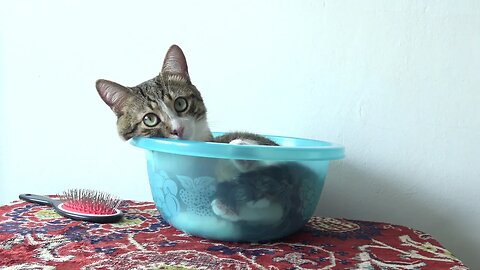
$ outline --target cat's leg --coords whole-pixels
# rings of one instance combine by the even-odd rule
[[[255,199],[254,197],[251,197],[251,187],[241,184],[237,181],[228,181],[217,184],[216,197],[211,203],[212,210],[217,216],[227,220],[234,221],[249,219],[257,216],[257,212],[265,211],[271,204],[270,200],[266,198]],[[250,216],[247,210],[252,209],[254,213]]]
[[[224,219],[229,220],[235,222],[235,221],[239,221],[240,219],[239,215],[229,207],[223,203],[222,203],[220,199],[214,199],[211,204],[212,209],[215,214],[220,217]]]
[[[246,203],[246,207],[247,206],[250,208],[259,208],[259,209],[268,207],[271,204],[270,200],[266,199],[267,198],[262,198],[262,199],[255,201],[250,201]]]
[[[270,224],[278,222],[282,219],[284,212],[282,206],[278,203],[273,203],[265,198],[259,200],[255,202],[250,202],[246,203],[243,207],[240,207],[238,215],[239,219],[245,221],[254,223],[265,224]]]
[[[280,204],[276,203],[271,203],[271,201],[265,198],[255,201],[250,201],[241,206],[238,212],[233,211],[230,207],[226,205],[219,199],[213,200],[211,204],[213,212],[219,217],[233,222],[240,221],[244,221],[257,223],[264,224],[269,224],[280,221],[283,216],[283,209]]]
[[[261,165],[261,161],[249,160],[232,160],[232,163],[235,167],[237,169],[241,172],[244,172],[249,171]],[[229,144],[238,145],[258,145],[258,141],[240,138],[233,140],[229,142]]]

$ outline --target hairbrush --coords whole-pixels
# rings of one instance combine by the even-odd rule
[[[113,223],[118,221],[123,217],[123,212],[118,209],[122,202],[123,201],[107,193],[86,189],[71,189],[63,192],[61,196],[60,194],[58,200],[50,197],[32,194],[20,194],[19,198],[25,201],[35,203],[42,205],[48,205],[53,207],[57,213],[65,217],[70,218],[75,220],[86,221],[97,223]]]

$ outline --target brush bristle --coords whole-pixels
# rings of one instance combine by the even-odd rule
[[[63,208],[70,211],[80,213],[87,214],[104,215],[108,215],[115,214],[122,201],[118,198],[107,193],[88,189],[71,189],[63,192],[60,198],[63,203]]]

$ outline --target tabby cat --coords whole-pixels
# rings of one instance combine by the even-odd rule
[[[207,123],[206,109],[201,95],[195,86],[191,83],[184,54],[178,46],[173,45],[169,50],[165,58],[161,73],[157,76],[134,87],[126,87],[114,82],[106,80],[97,80],[96,87],[99,95],[118,117],[117,122],[118,131],[121,137],[126,140],[136,136],[155,137],[203,141],[211,141],[213,138]]]
[[[134,87],[126,87],[114,82],[106,80],[98,80],[95,85],[102,100],[116,113],[118,132],[123,139],[127,140],[136,136],[157,137],[236,144],[278,145],[269,139],[252,133],[238,132],[228,133],[214,139],[207,123],[207,111],[201,95],[197,88],[191,82],[185,57],[181,49],[173,44],[169,49],[165,57],[162,69],[159,75]],[[226,163],[219,167],[218,178],[217,194],[212,203],[212,211],[221,218],[234,222],[242,222],[247,221],[251,224],[275,222],[281,219],[301,219],[301,203],[299,193],[299,181],[290,176],[300,170],[298,165],[292,163],[285,165],[265,164],[256,161],[236,160],[230,164]],[[226,169],[229,165],[232,169]]]

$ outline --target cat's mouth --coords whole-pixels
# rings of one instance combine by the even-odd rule
[[[177,135],[172,135],[174,134],[171,135],[167,138],[172,139],[179,140],[183,139],[183,138]]]
[[[174,139],[185,139],[184,136],[184,128],[182,127],[176,127],[178,128],[174,128],[170,133],[170,134],[169,138]]]

